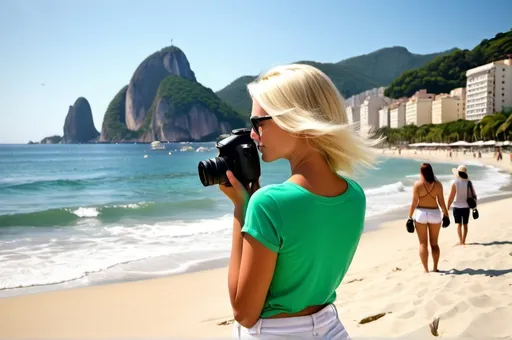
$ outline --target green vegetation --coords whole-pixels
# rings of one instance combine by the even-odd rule
[[[152,106],[148,112],[148,116],[152,116],[156,104],[160,98],[170,98],[171,104],[166,118],[171,119],[175,116],[188,113],[194,105],[199,105],[215,114],[219,121],[225,121],[230,123],[233,128],[244,127],[246,123],[239,113],[221,100],[211,89],[205,87],[198,83],[176,75],[172,75],[167,77],[161,82]]]
[[[394,47],[390,48],[384,48],[368,54],[355,57],[344,60],[335,65],[344,66],[366,76],[382,86],[388,84],[406,70],[414,69],[420,67],[433,60],[437,57],[451,53],[458,49],[453,49],[439,53],[422,55],[410,53],[405,47]]]
[[[438,57],[428,63],[422,67],[404,72],[389,85],[385,91],[385,95],[392,98],[409,97],[414,94],[417,90],[425,89],[430,93],[447,93],[452,89],[465,86],[466,82],[466,71],[472,68],[502,59],[506,58],[508,54],[512,54],[512,29],[505,33],[500,33],[490,40],[485,39],[471,51],[467,50],[457,50],[448,55]]]
[[[138,131],[132,131],[127,128],[125,121],[125,107],[126,93],[129,85],[125,85],[116,95],[110,103],[105,113],[103,123],[102,130],[104,139],[108,141],[115,141],[132,140],[138,138],[145,132],[143,128]]]
[[[428,124],[418,127],[414,125],[408,125],[401,128],[393,128],[385,127],[377,130],[375,136],[382,136],[386,137],[385,143],[392,145],[404,143],[433,142],[444,143],[450,143],[462,140],[469,142],[473,142],[479,140],[508,140],[512,139],[512,110],[505,111],[486,116],[479,122],[475,122],[461,119],[443,124]]]
[[[351,58],[335,63],[321,63],[310,61],[299,61],[296,63],[304,63],[317,67],[330,77],[335,85],[345,98],[362,92],[369,89],[387,85],[404,71],[421,66],[440,55],[449,54],[452,50],[435,54],[423,55],[419,55],[413,54],[403,47],[394,47],[381,49],[372,53]],[[237,79],[223,89],[217,92],[218,96],[239,111],[248,116],[251,110],[251,101],[246,88],[246,84],[257,78],[254,76],[244,76]]]

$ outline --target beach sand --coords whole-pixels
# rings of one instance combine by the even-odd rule
[[[353,339],[399,338],[404,339],[433,339],[429,325],[435,317],[439,317],[438,337],[457,339],[512,339],[512,220],[508,211],[512,206],[512,197],[479,205],[480,219],[471,219],[466,246],[455,246],[458,240],[455,222],[440,233],[441,257],[439,267],[440,273],[424,273],[418,254],[417,235],[405,232],[406,215],[402,220],[384,222],[379,229],[364,234],[350,270],[338,290],[337,305],[341,319]],[[232,317],[227,288],[227,267],[157,279],[48,292],[0,299],[0,338],[16,339],[29,338],[47,339],[108,338],[231,338]],[[383,313],[382,317],[372,322],[360,324],[361,319]],[[420,159],[434,159],[434,156],[420,155]],[[509,162],[506,158],[502,163],[504,170]],[[402,157],[412,156],[402,150]],[[438,161],[447,160],[442,154]]]

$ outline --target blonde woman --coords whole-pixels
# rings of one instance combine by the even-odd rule
[[[221,190],[230,198],[234,205],[233,236],[228,278],[229,293],[235,320],[233,335],[235,339],[276,339],[280,338],[313,339],[350,339],[340,320],[335,306],[336,292],[351,263],[364,227],[366,198],[362,188],[348,176],[358,164],[371,166],[374,157],[368,142],[355,133],[347,123],[343,99],[329,78],[316,68],[307,65],[293,64],[274,68],[247,86],[252,99],[251,136],[257,144],[264,162],[272,162],[281,159],[289,160],[292,176],[283,183],[270,185],[260,188],[257,182],[245,189],[229,170],[227,176],[232,186],[221,186]]]

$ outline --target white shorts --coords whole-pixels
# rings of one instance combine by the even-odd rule
[[[233,339],[256,339],[265,340],[288,339],[315,339],[350,340],[349,335],[339,319],[336,307],[331,303],[313,315],[286,318],[264,319],[260,318],[256,324],[250,329],[243,327],[235,320],[233,330]]]
[[[423,224],[438,224],[442,222],[442,214],[440,210],[438,209],[416,208],[414,216],[414,220],[418,223]]]

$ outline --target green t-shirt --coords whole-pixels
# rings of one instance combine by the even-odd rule
[[[347,190],[341,195],[334,197],[323,197],[312,193],[300,186],[291,182],[268,185],[260,189],[251,196],[247,207],[244,225],[241,231],[249,234],[271,250],[278,253],[276,267],[260,318],[264,318],[281,313],[294,313],[310,306],[331,303],[336,299],[336,290],[344,277],[354,256],[364,227],[366,199],[363,189],[353,180],[344,177],[348,184]]]

